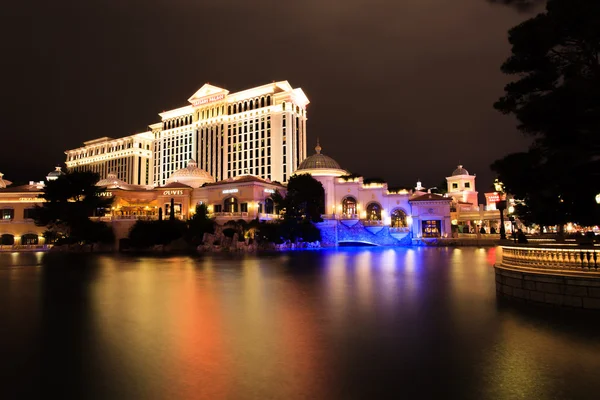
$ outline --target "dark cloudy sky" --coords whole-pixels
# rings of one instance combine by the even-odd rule
[[[509,53],[506,30],[534,14],[482,0],[305,0],[292,2],[263,0],[104,0],[32,1],[4,3],[0,12],[2,59],[0,170],[11,180],[41,180],[53,166],[64,162],[64,150],[81,146],[81,142],[103,136],[118,137],[146,130],[148,124],[159,121],[158,112],[185,105],[187,98],[206,82],[236,91],[277,80],[286,80],[305,91],[311,102],[308,109],[308,141],[312,144],[319,135],[324,152],[337,160],[345,169],[371,177],[383,177],[392,185],[412,185],[419,177],[425,186],[436,186],[461,161],[470,172],[478,174],[478,190],[486,191],[493,177],[488,164],[508,153],[525,148],[527,142],[515,128],[515,121],[491,108],[507,80],[498,69]]]

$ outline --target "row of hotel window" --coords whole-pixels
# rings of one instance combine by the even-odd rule
[[[104,146],[91,149],[88,149],[84,152],[68,156],[66,161],[71,161],[96,155],[114,152],[134,147],[139,148],[145,148],[146,150],[150,150],[150,144],[143,145],[140,143],[136,143],[130,142],[126,144],[113,145],[109,147]]]
[[[32,233],[28,233],[21,236],[21,245],[37,245],[39,242],[39,238],[37,234]],[[14,235],[10,234],[2,234],[0,237],[0,245],[11,246],[15,244],[15,239]]]
[[[228,106],[228,115],[234,114],[241,112],[265,107],[271,105],[271,97],[267,95],[266,99],[263,97],[252,100],[253,99],[248,100]],[[225,105],[207,108],[197,111],[196,116],[197,120],[216,117],[224,115],[225,111]],[[168,120],[163,122],[163,130],[172,129],[191,124],[193,121],[192,115],[188,115],[186,116],[180,117]]]
[[[240,112],[250,111],[272,105],[270,96],[267,96],[266,101],[265,98],[251,100],[229,105],[227,115],[231,115]],[[186,126],[192,124],[193,120],[192,114],[164,121],[163,122],[163,129],[166,130]],[[197,111],[196,116],[197,120],[207,119],[225,115],[225,105],[215,107],[207,108]],[[291,103],[291,112],[295,111],[299,115],[303,115],[303,110],[298,106]],[[282,108],[284,112],[286,109],[286,102],[282,102]]]
[[[0,210],[0,216],[2,220],[13,220],[14,218],[14,209],[10,208],[5,208]],[[23,211],[23,219],[33,219],[34,211],[35,213],[35,208],[25,208]]]

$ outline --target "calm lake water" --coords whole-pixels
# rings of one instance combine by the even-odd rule
[[[495,249],[384,248],[348,248],[328,251],[310,251],[258,256],[141,257],[26,253],[0,254],[0,398],[173,399],[330,399],[431,398],[476,399],[600,399],[600,342],[599,315],[497,300],[494,281]]]

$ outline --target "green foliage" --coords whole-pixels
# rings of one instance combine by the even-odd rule
[[[338,178],[345,180],[346,181],[347,181],[355,179],[361,177],[361,175],[357,173],[350,173],[352,174],[343,175]]]
[[[546,0],[487,0],[490,2],[495,4],[499,4],[508,5],[513,7],[520,11],[529,11],[538,4],[542,3]]]
[[[365,178],[364,177],[363,182],[365,185],[370,184],[383,184],[387,182],[382,178],[376,177],[372,177],[374,178]]]
[[[37,206],[34,215],[34,220],[37,226],[47,226],[59,236],[71,236],[76,240],[90,243],[97,239],[105,240],[111,234],[99,225],[94,225],[89,218],[97,212],[103,213],[103,209],[110,207],[113,198],[100,196],[106,190],[95,185],[99,178],[98,174],[87,172],[72,172],[61,176],[55,180],[47,182],[40,197],[46,200],[41,206]]]
[[[260,242],[268,242],[278,244],[280,244],[286,241],[296,242],[300,241],[309,242],[321,241],[321,234],[319,229],[309,220],[300,221],[300,222],[293,220],[282,220],[284,221],[272,222],[261,222],[256,230],[256,239]]]
[[[187,230],[186,239],[192,244],[197,245],[201,243],[205,233],[214,233],[215,229],[215,224],[214,220],[208,217],[208,210],[206,204],[199,204],[196,208],[196,212],[187,223]]]
[[[441,181],[440,182],[436,187],[431,188],[431,192],[434,193],[439,194],[443,194],[441,195],[448,193],[448,184],[446,179],[445,179]]]
[[[162,221],[137,221],[132,228],[129,234],[130,244],[132,247],[139,248],[147,248],[156,245],[166,245],[177,239],[184,237],[186,233],[186,223],[179,220],[164,220]]]
[[[235,228],[226,228],[222,230],[224,236],[231,238],[233,238],[233,237],[237,231]]]
[[[321,183],[308,174],[293,175],[288,182],[287,193],[284,198],[278,191],[271,196],[278,210],[284,211],[284,220],[294,220],[298,222],[304,220],[308,220],[314,222],[322,222],[321,216],[325,211],[324,198],[325,196],[324,189]]]
[[[564,224],[567,220],[591,226],[600,222],[599,207],[594,198],[600,191],[600,159],[596,156],[600,151],[600,33],[600,1],[576,0],[548,0],[546,11],[510,30],[509,39],[512,46],[512,56],[501,66],[505,74],[515,75],[519,78],[505,87],[505,95],[494,105],[499,111],[517,116],[519,129],[535,139],[529,151],[510,155],[494,163],[491,168],[497,172],[507,191],[524,200],[524,204],[518,210],[520,217],[542,225]]]

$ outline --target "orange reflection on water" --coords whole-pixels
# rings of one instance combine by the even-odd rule
[[[173,292],[172,302],[177,305],[170,308],[174,313],[171,317],[171,324],[179,331],[173,336],[173,345],[177,348],[178,356],[178,364],[175,372],[181,389],[178,393],[179,398],[188,399],[209,398],[213,399],[226,398],[230,395],[232,372],[229,358],[220,299],[214,289],[212,260],[204,261],[203,267],[207,279],[199,282],[196,278],[193,265],[189,264],[185,267],[190,270],[190,274],[185,274],[186,282]]]

